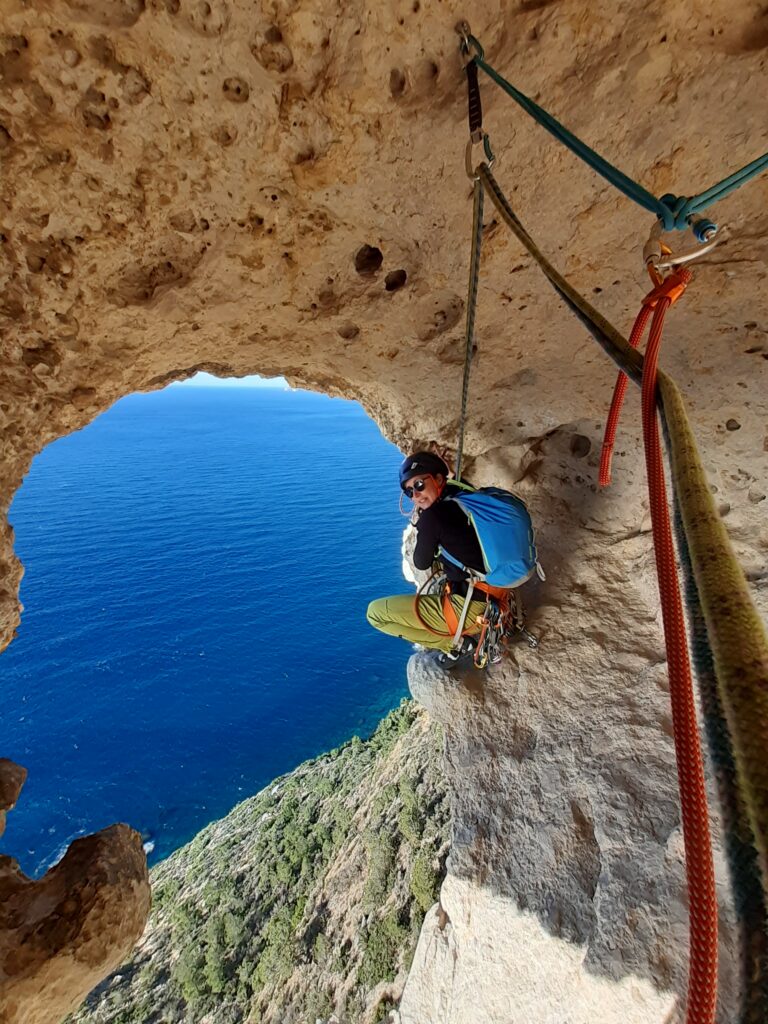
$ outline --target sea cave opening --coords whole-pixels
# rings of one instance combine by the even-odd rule
[[[39,876],[61,857],[72,839],[124,820],[141,832],[150,863],[162,859],[231,807],[303,761],[358,735],[367,736],[406,693],[403,645],[371,630],[364,618],[368,599],[403,588],[396,468],[401,457],[358,403],[259,379],[198,377],[157,391],[127,395],[87,426],[52,443],[38,455],[10,510],[16,553],[26,568],[20,595],[25,607],[16,639],[1,656],[6,695],[2,753],[28,768],[29,777],[4,839],[26,873]]]

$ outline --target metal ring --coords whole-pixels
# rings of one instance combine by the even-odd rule
[[[715,239],[711,235],[704,243],[678,253],[672,252],[667,246],[662,244],[662,236],[665,230],[661,221],[656,219],[643,250],[643,259],[646,266],[657,271],[671,269],[678,265],[691,262],[703,256],[712,250],[723,240],[724,236],[720,231]],[[695,225],[691,225],[691,230],[696,239]]]
[[[460,46],[464,52],[468,52],[469,48],[469,43],[471,36],[471,29],[468,22],[465,20],[461,20],[456,24],[455,29],[460,37]]]

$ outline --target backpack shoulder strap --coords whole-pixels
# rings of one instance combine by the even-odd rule
[[[466,565],[452,555],[441,545],[439,548],[439,552],[442,557],[465,572],[474,580],[483,580],[486,576],[477,570]],[[471,516],[466,509],[461,507],[460,499],[461,495],[456,494],[452,495],[448,495],[441,500],[448,501],[453,501],[458,504],[464,514],[467,518],[468,523],[477,535],[477,531]],[[453,479],[449,479],[447,483],[459,487],[464,493],[476,493],[476,488],[462,482]]]
[[[446,485],[454,486],[466,492],[473,493],[477,490],[474,487],[461,481],[451,478],[446,481]],[[457,496],[455,495],[448,495],[445,500],[451,500]]]

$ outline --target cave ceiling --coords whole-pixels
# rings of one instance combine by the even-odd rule
[[[584,2],[580,0],[478,1],[469,9],[454,0],[365,3],[211,0],[1,0],[3,34],[0,55],[0,366],[1,492],[6,510],[34,455],[54,438],[84,425],[126,393],[154,389],[203,369],[218,375],[281,374],[297,385],[358,399],[394,442],[455,444],[460,399],[472,186],[465,172],[466,92],[454,25],[466,16],[494,66],[652,193],[696,193],[768,149],[766,106],[768,19],[762,2]],[[662,361],[684,391],[711,478],[744,529],[764,530],[768,387],[768,174],[717,204],[724,241],[696,265],[695,281],[671,315]],[[564,426],[595,450],[615,371],[487,205],[467,438],[469,458],[486,455],[512,470]],[[562,272],[627,334],[648,284],[640,256],[653,219],[585,167],[481,75],[485,123],[499,160],[494,170],[522,219]],[[17,625],[18,566],[5,528],[0,630],[7,641]],[[621,438],[634,448],[638,431],[629,424]],[[630,501],[636,492],[618,485],[616,501]],[[626,420],[639,418],[634,394]],[[594,491],[593,466],[581,483]]]

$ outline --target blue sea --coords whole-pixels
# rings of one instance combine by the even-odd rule
[[[89,426],[50,445],[37,457],[11,508],[17,553],[26,568],[20,595],[25,608],[17,638],[0,658],[2,689],[0,752],[28,768],[29,778],[0,845],[34,876],[57,860],[72,839],[122,820],[142,832],[151,862],[164,857],[273,778],[356,735],[366,736],[406,693],[407,645],[371,630],[364,617],[369,599],[403,590],[400,547],[404,521],[398,510],[397,469],[401,456],[356,403],[305,392],[258,388],[176,387],[124,398]]]

